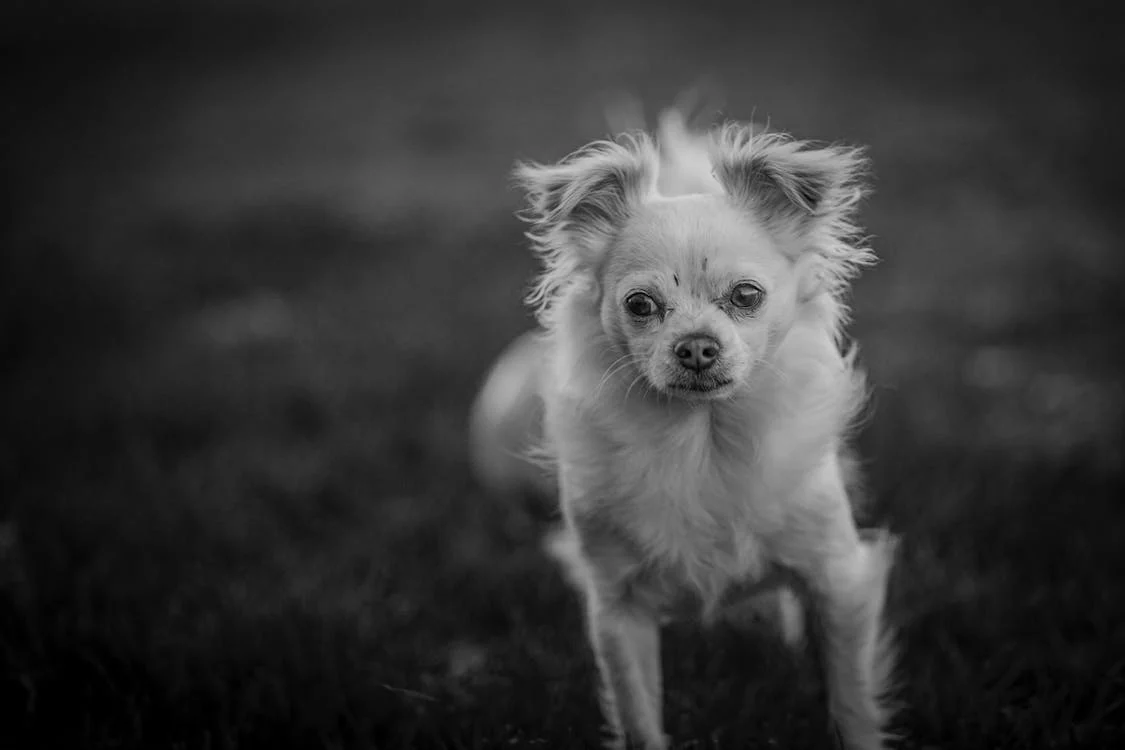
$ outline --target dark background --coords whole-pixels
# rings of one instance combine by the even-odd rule
[[[878,518],[905,536],[889,607],[902,632],[905,747],[1095,747],[1120,739],[1125,717],[1125,510],[1121,505],[1125,385],[1122,381],[1121,36],[1107,4],[864,3],[860,4],[411,2],[387,9],[356,2],[59,2],[6,4],[0,12],[0,164],[4,177],[0,219],[0,707],[5,747],[587,747],[598,739],[598,717],[578,604],[535,544],[538,529],[518,507],[482,492],[467,470],[465,435],[467,405],[492,357],[531,321],[519,300],[533,270],[507,175],[515,158],[554,159],[605,132],[604,102],[622,90],[643,96],[653,113],[701,79],[724,89],[724,116],[764,121],[802,137],[870,145],[876,189],[863,214],[882,261],[855,285],[853,330],[874,384],[873,412],[860,438]],[[667,727],[685,747],[813,747],[828,742],[814,671],[761,638],[674,628],[665,640]]]

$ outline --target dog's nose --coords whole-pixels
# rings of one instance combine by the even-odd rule
[[[684,338],[676,343],[673,350],[675,355],[684,367],[699,372],[705,370],[713,365],[721,350],[719,342],[709,336],[693,335]]]

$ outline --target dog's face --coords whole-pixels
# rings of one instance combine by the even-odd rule
[[[660,150],[645,135],[621,142],[596,142],[554,165],[522,165],[516,173],[528,191],[533,245],[545,266],[532,297],[547,327],[564,324],[552,314],[561,299],[588,305],[615,351],[610,375],[621,374],[669,396],[694,400],[725,398],[756,381],[803,306],[827,299],[823,309],[839,310],[836,300],[847,279],[873,256],[855,238],[851,217],[862,191],[857,182],[864,162],[859,151],[838,147],[817,147],[782,136],[756,135],[746,126],[732,123],[716,134],[666,138]],[[829,312],[821,324],[831,329],[839,322]]]
[[[777,241],[747,213],[736,209],[720,196],[699,195],[649,201],[636,208],[609,246],[600,271],[600,323],[619,354],[638,378],[665,395],[695,400],[727,397],[752,381],[790,325],[795,308],[797,283],[794,263],[778,248]]]

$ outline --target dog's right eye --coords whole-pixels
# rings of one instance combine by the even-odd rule
[[[658,307],[654,299],[647,294],[640,292],[636,292],[628,296],[625,301],[625,308],[633,315],[639,317],[647,317],[657,313]]]

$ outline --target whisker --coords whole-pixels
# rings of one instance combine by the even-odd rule
[[[593,398],[598,398],[613,376],[625,369],[632,364],[639,364],[639,360],[631,353],[626,353],[612,363],[599,381],[598,385],[594,388]]]
[[[625,395],[624,400],[628,400],[630,394],[634,386],[639,382],[643,382],[648,383],[647,379],[643,373],[639,373],[633,380],[626,391]]]
[[[757,359],[754,365],[763,367],[778,378],[783,383],[788,384],[791,378],[790,374],[781,369],[774,363],[767,359]]]

